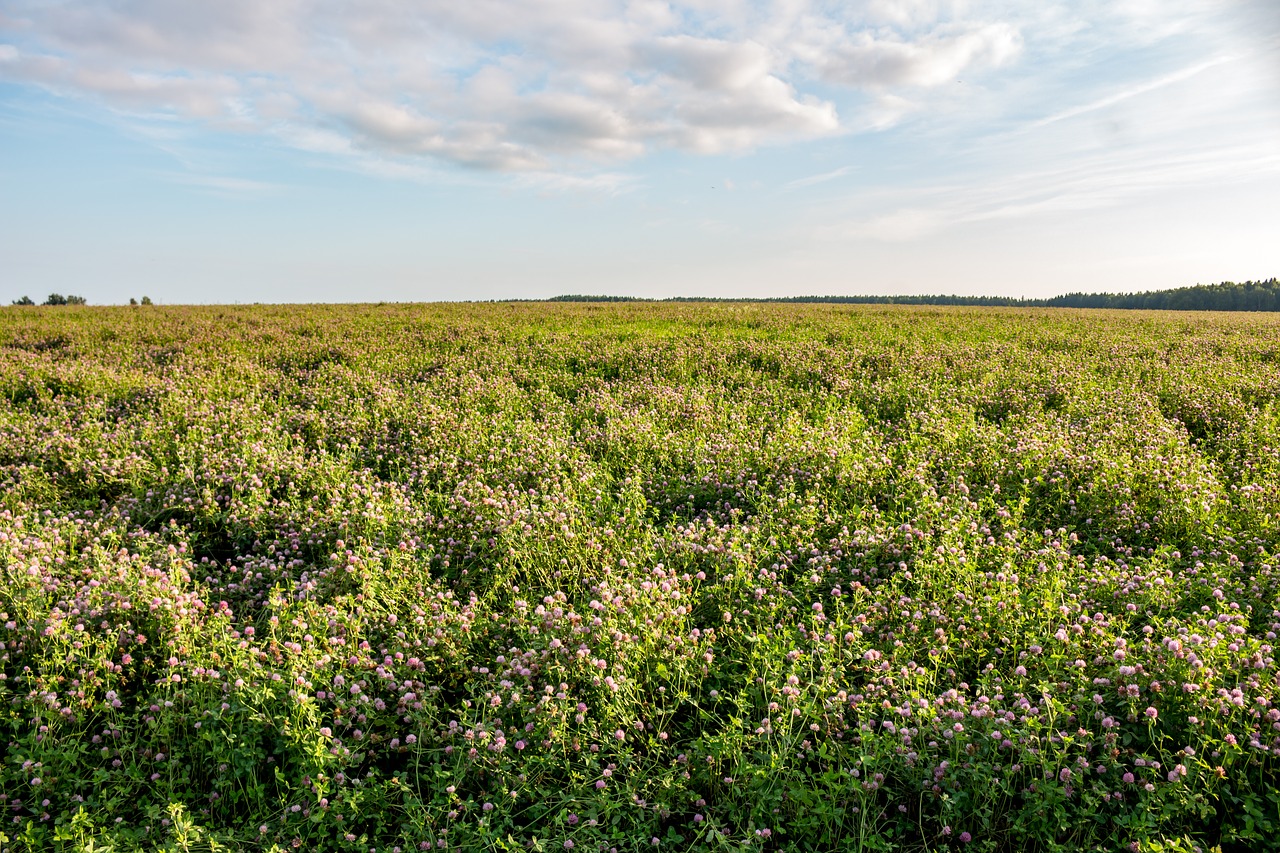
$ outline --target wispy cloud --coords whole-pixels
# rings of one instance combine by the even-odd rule
[[[637,176],[618,172],[601,172],[584,175],[564,174],[553,172],[519,174],[515,179],[517,185],[545,193],[584,192],[609,196],[621,195],[636,190],[642,183]]]
[[[841,239],[861,239],[893,243],[914,241],[933,235],[948,225],[946,212],[940,209],[908,207],[824,229],[821,233],[828,238]]]
[[[833,170],[793,180],[784,185],[782,189],[789,190],[798,189],[832,181],[853,173],[855,170],[853,166],[844,166]]]
[[[894,90],[934,88],[964,70],[1000,68],[1016,60],[1020,41],[1018,23],[960,19],[948,3],[871,3],[866,9],[833,7],[815,0],[768,4],[705,0],[556,0],[537,4],[516,0],[429,1],[410,5],[384,0],[347,7],[316,0],[229,0],[206,4],[176,4],[166,0],[127,0],[118,4],[49,4],[39,0],[10,0],[0,30],[0,78],[37,85],[64,96],[94,98],[122,111],[161,112],[226,130],[266,134],[308,151],[343,157],[366,156],[504,172],[585,174],[665,148],[703,153],[729,152],[892,124],[901,114]],[[855,98],[844,116],[836,103],[857,92],[873,93],[863,116]]]
[[[883,191],[866,201],[879,209],[827,223],[812,229],[819,238],[827,240],[861,239],[883,242],[908,242],[924,239],[951,228],[968,224],[1008,220],[1026,221],[1031,218],[1114,207],[1156,193],[1218,186],[1280,175],[1280,149],[1265,143],[1235,144],[1228,143],[1203,147],[1192,151],[1122,151],[1075,159],[1060,168],[1009,173],[998,178],[896,191]]]
[[[1017,28],[1006,22],[963,26],[945,25],[918,39],[882,38],[865,30],[843,44],[835,45],[828,55],[816,63],[825,78],[834,82],[877,88],[889,88],[905,86],[934,86],[954,81],[957,75],[974,65],[998,67],[1010,63],[1021,52],[1021,36]]]
[[[925,125],[936,118],[982,133],[982,122],[1012,111],[1018,82],[1037,92],[1065,90],[1041,85],[1061,67],[1120,43],[1153,44],[1202,32],[1215,17],[1266,6],[1274,0],[1049,0],[1031,5],[1010,0],[873,0],[837,5],[822,0],[483,0],[368,1],[355,6],[316,0],[220,0],[216,3],[128,0],[112,3],[49,3],[44,0],[6,0],[0,22],[0,78],[136,115],[164,116],[193,127],[262,135],[301,152],[412,178],[448,171],[526,175],[533,185],[554,174],[564,186],[624,188],[619,166],[665,150],[712,154]],[[1025,131],[1047,127],[1177,84],[1234,59],[1215,41],[1212,59],[1112,91],[1069,88],[1079,105],[1051,99]],[[842,172],[791,181],[792,191],[841,177]]]
[[[222,197],[235,198],[256,198],[269,194],[277,193],[285,189],[284,185],[272,182],[267,182],[231,176],[207,175],[188,173],[169,173],[162,176],[169,181],[201,189]]]
[[[1234,61],[1236,57],[1228,56],[1220,56],[1133,86],[1127,87],[1092,101],[1060,111],[1030,123],[1026,129],[1035,129],[1110,107],[1135,97],[1152,92],[1189,79],[1213,67]]]

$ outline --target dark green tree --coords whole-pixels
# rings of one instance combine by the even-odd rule
[[[47,306],[84,305],[88,302],[84,297],[73,295],[66,296],[56,293],[51,293],[43,304]]]

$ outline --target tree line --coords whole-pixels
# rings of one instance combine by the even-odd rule
[[[815,303],[834,304],[881,304],[959,306],[1105,308],[1114,309],[1192,310],[1280,312],[1280,279],[1273,277],[1266,280],[1209,284],[1145,292],[1123,293],[1095,293],[1075,292],[1044,299],[988,296],[938,295],[896,295],[805,296],[758,298],[672,297],[662,300],[652,300],[629,296],[572,294],[553,297],[550,302],[577,302],[612,303],[650,301],[685,302]],[[85,305],[88,301],[82,296],[51,293],[42,306]],[[38,304],[26,295],[12,304],[31,306]],[[148,297],[142,296],[141,305],[153,304]],[[130,305],[139,305],[138,301],[131,298]]]
[[[1274,277],[1266,280],[1197,285],[1156,291],[1129,293],[1092,293],[1076,292],[1044,299],[988,296],[930,295],[881,296],[877,295],[833,296],[808,296],[756,298],[674,297],[663,300],[646,300],[636,297],[616,296],[562,295],[549,300],[559,302],[631,302],[635,301],[871,304],[961,306],[1106,308],[1115,309],[1254,311],[1280,311],[1280,280]]]
[[[40,306],[87,305],[87,299],[77,295],[64,295],[52,292]],[[18,299],[14,300],[11,304],[21,306],[34,306],[38,304],[29,297],[25,295]],[[152,301],[148,296],[142,296],[140,305],[151,305]],[[130,298],[129,304],[133,306],[139,305],[139,301],[135,298]]]
[[[84,305],[88,302],[84,297],[73,295],[64,296],[57,293],[52,293],[47,298],[45,302],[40,304],[47,306]],[[30,297],[25,295],[19,299],[14,300],[12,304],[17,305],[32,306],[37,304]]]

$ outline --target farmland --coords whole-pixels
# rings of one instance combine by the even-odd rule
[[[411,850],[1111,850],[1276,849],[1280,823],[1280,693],[1274,647],[1280,626],[1280,320],[1273,316],[875,306],[494,304],[490,305],[0,309],[0,849],[261,849],[407,853]]]

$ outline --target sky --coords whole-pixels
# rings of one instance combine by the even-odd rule
[[[544,298],[560,294],[742,297],[857,294],[973,294],[1039,297],[1074,291],[1131,291],[1280,276],[1280,4],[1274,0],[682,0],[217,0],[0,0],[0,301],[70,292],[102,305],[147,295],[158,303],[433,301]]]

